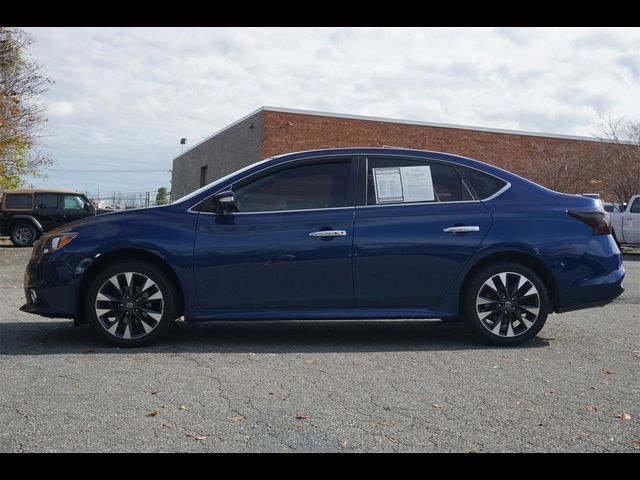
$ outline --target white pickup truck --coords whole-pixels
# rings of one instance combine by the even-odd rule
[[[621,213],[613,212],[609,213],[613,235],[618,245],[627,245],[640,246],[640,195],[634,195],[629,201],[625,210]]]

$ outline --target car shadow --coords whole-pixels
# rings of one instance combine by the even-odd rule
[[[366,320],[354,321],[333,320],[329,321],[276,321],[250,322],[246,321],[190,323],[178,322],[170,333],[150,346],[133,349],[113,347],[94,334],[87,325],[76,327],[70,321],[30,322],[7,322],[0,324],[0,355],[111,354],[161,353],[193,352],[200,353],[342,353],[424,351],[479,350],[501,348],[487,345],[470,332],[462,322],[453,322],[413,320],[373,321]],[[549,339],[537,337],[519,347],[526,349],[548,347]]]

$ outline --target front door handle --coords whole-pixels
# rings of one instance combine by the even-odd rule
[[[479,226],[453,226],[455,227],[450,227],[443,229],[443,232],[450,233],[462,233],[477,232],[480,230]]]
[[[323,238],[330,237],[337,237],[346,236],[347,234],[345,230],[321,230],[323,231],[318,231],[312,232],[308,234],[310,237],[319,237]]]

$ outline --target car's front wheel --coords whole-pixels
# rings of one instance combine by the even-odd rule
[[[165,333],[173,324],[177,316],[177,304],[175,290],[170,280],[164,271],[152,264],[138,261],[121,261],[102,270],[91,279],[85,303],[85,316],[95,331],[113,344],[124,347],[132,347],[141,346],[152,342]]]
[[[520,264],[511,262],[503,262],[486,268],[474,275],[464,294],[463,310],[466,321],[474,332],[490,343],[497,345],[519,345],[533,338],[543,327],[551,307],[548,291],[543,281],[533,270]]]

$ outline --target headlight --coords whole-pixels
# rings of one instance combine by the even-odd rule
[[[55,235],[46,240],[43,250],[43,253],[48,253],[62,248],[74,239],[78,234],[76,233],[67,233],[63,234]]]

